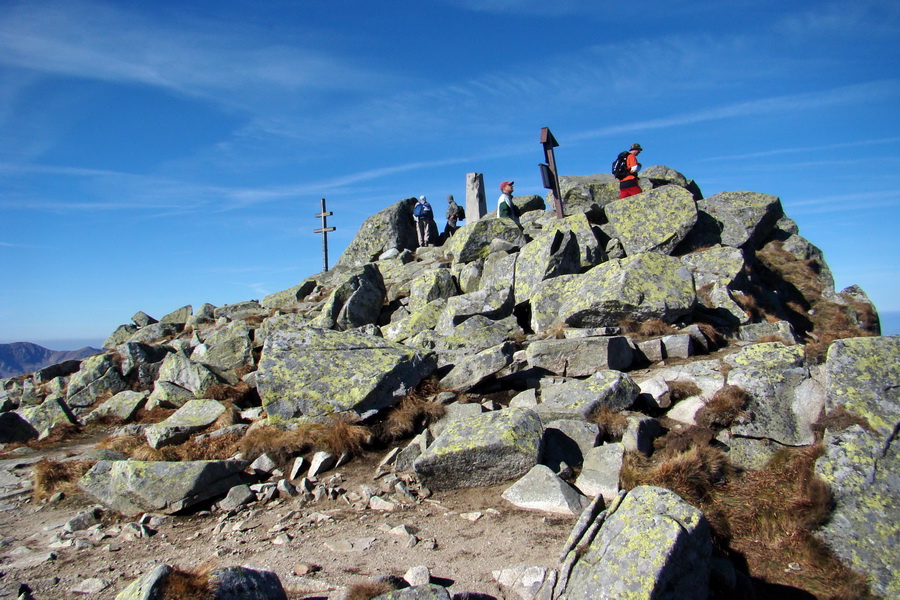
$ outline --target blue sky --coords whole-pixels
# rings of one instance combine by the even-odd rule
[[[500,180],[516,180],[516,194],[541,193],[539,129],[548,125],[560,143],[555,155],[562,175],[607,172],[616,152],[640,141],[644,165],[664,164],[696,180],[707,197],[719,191],[748,190],[778,195],[804,236],[823,249],[840,288],[856,283],[864,288],[883,314],[900,312],[900,118],[900,5],[894,0],[789,3],[764,0],[625,2],[486,0],[310,2],[258,0],[131,3],[0,0],[0,342],[33,341],[58,349],[99,342],[139,309],[158,317],[185,304],[228,304],[288,288],[323,267],[316,214],[324,196],[337,231],[328,237],[332,265],[367,216],[405,197],[426,194],[441,211],[447,193],[463,198],[466,172],[483,172],[492,206]]]

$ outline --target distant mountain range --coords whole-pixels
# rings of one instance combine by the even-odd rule
[[[69,360],[79,360],[104,351],[100,349],[87,347],[71,351],[57,351],[48,349],[36,344],[25,342],[17,342],[9,344],[0,344],[0,378],[11,377],[36,371],[45,367]]]

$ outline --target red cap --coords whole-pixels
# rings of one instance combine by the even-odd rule
[[[505,186],[508,185],[514,185],[514,182],[512,181],[505,181],[500,184],[500,190],[502,191]]]

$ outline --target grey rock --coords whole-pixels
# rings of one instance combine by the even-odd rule
[[[502,498],[520,508],[565,515],[578,515],[589,503],[589,499],[561,479],[547,466],[538,464],[534,466],[528,473],[502,493]]]
[[[410,299],[409,308],[411,312],[421,311],[426,305],[434,300],[450,298],[460,293],[449,269],[439,268],[427,272],[415,279],[410,285]]]
[[[403,345],[352,331],[340,332],[310,328],[297,331],[287,329],[271,334],[265,343],[257,374],[257,386],[264,406],[270,417],[289,419],[299,415],[314,416],[349,410],[361,412],[391,406],[436,368],[433,359]],[[348,386],[348,373],[352,383]]]
[[[174,352],[166,355],[160,369],[157,385],[163,382],[173,384],[190,392],[197,398],[202,398],[212,385],[219,383],[219,379],[210,369],[203,365],[195,362],[179,352]]]
[[[443,587],[433,584],[406,588],[389,592],[375,597],[371,600],[450,600],[450,593]]]
[[[611,508],[595,537],[575,563],[566,584],[564,593],[569,600],[610,600],[631,597],[704,600],[707,596],[712,545],[708,522],[702,513],[686,503],[670,490],[640,485],[628,493],[618,505]]]
[[[116,596],[116,600],[157,600],[161,595],[168,577],[173,572],[173,568],[166,564],[161,564],[156,566],[153,570],[134,581]]]
[[[605,212],[628,256],[646,252],[653,252],[669,255],[689,233],[697,221],[697,207],[690,192],[682,188],[674,186],[667,186],[651,190],[638,195],[609,203],[605,208]]]
[[[301,301],[309,295],[317,287],[318,283],[315,278],[310,277],[298,284],[282,291],[267,295],[260,301],[260,305],[265,308],[271,309],[278,308],[285,308],[295,304]]]
[[[799,341],[790,323],[786,321],[771,322],[753,323],[740,326],[737,338],[741,340],[754,342],[763,338],[777,337],[786,345],[792,345]]]
[[[484,350],[457,363],[445,377],[441,379],[442,387],[462,392],[468,391],[512,362],[512,355],[515,348],[513,342],[504,342],[503,344]]]
[[[169,322],[158,322],[139,329],[125,341],[150,344],[160,342],[165,338],[169,338],[176,335],[184,329],[184,324]]]
[[[185,325],[193,314],[193,307],[190,305],[186,305],[175,310],[163,316],[160,320],[161,323],[168,323],[181,325]]]
[[[375,264],[370,263],[348,270],[336,284],[331,294],[325,303],[320,314],[313,322],[313,326],[329,329],[346,330],[376,323],[387,294],[382,275]]]
[[[617,411],[628,408],[638,396],[639,388],[628,375],[614,370],[599,371],[586,380],[573,380],[557,384],[552,384],[542,388],[541,400],[536,409],[544,421],[575,418],[586,419],[603,404]]]
[[[564,274],[578,273],[581,269],[581,257],[576,236],[570,231],[562,231],[558,229],[544,233],[523,247],[515,264],[513,287],[515,305],[520,305],[528,302],[537,284],[544,280]]]
[[[127,389],[127,384],[121,376],[109,354],[100,354],[88,358],[82,361],[80,369],[70,377],[66,401],[69,406],[76,407],[86,407],[92,405],[99,395],[106,393],[114,394]]]
[[[444,251],[460,263],[468,263],[484,257],[483,252],[494,238],[510,242],[521,248],[525,243],[523,232],[515,223],[508,219],[481,219],[468,224],[457,231],[444,247]]]
[[[755,248],[768,236],[784,213],[779,198],[770,195],[744,191],[722,192],[697,202],[699,216],[697,224],[685,242],[687,247],[701,247],[713,245],[717,243],[737,248]]]
[[[239,566],[230,566],[213,570],[209,576],[210,586],[214,591],[214,600],[287,600],[287,595],[276,573],[264,570],[260,570]]]
[[[545,424],[544,435],[544,452],[542,463],[551,468],[554,472],[559,473],[563,463],[573,467],[580,467],[586,455],[596,445],[599,435],[599,426],[579,419],[553,420]]]
[[[422,484],[432,490],[487,486],[520,477],[539,462],[543,429],[538,414],[526,409],[508,408],[503,410],[484,413],[469,419],[451,421],[422,455],[414,462],[414,469]]]
[[[152,448],[161,448],[165,446],[172,446],[187,441],[191,434],[209,427],[225,412],[225,407],[216,400],[191,400],[164,420],[148,427],[144,431],[148,445]]]
[[[149,511],[158,511],[171,514],[222,494],[240,483],[240,474],[246,466],[245,461],[187,461],[179,462],[126,460],[128,461],[100,461],[77,482],[80,488],[110,508],[129,516]]]
[[[658,421],[650,417],[634,415],[627,417],[628,424],[622,438],[622,443],[626,451],[636,451],[648,456],[652,453],[653,447],[653,440],[661,435],[662,429]]]
[[[384,252],[392,248],[402,249],[417,247],[417,242],[412,215],[412,210],[416,198],[406,198],[367,218],[363,223],[354,238],[344,251],[334,268],[353,267],[370,262]]]
[[[132,420],[137,411],[145,405],[150,392],[137,392],[129,390],[125,390],[113,396],[99,406],[85,417],[85,423],[90,422],[102,417],[112,417],[123,422],[127,422]]]
[[[898,441],[893,437],[887,446],[880,435],[869,432],[857,425],[841,431],[826,431],[824,454],[816,461],[816,472],[829,486],[834,495],[835,509],[818,534],[843,562],[856,571],[866,573],[873,592],[884,598],[897,597],[900,592],[900,555],[886,548],[896,548],[900,541],[900,476],[900,454]]]
[[[666,358],[687,358],[694,355],[693,348],[694,348],[693,339],[689,334],[674,334],[661,337],[661,342],[663,346],[663,351]]]
[[[562,376],[577,377],[589,376],[599,370],[608,369],[624,371],[631,365],[633,358],[633,351],[626,338],[618,336],[590,337],[556,340],[541,340],[533,342],[526,347],[526,356],[530,366],[540,368]]]
[[[225,497],[220,501],[218,505],[220,509],[227,512],[231,511],[256,500],[256,496],[247,484],[240,484],[229,489]]]
[[[811,380],[805,361],[802,346],[787,347],[780,343],[772,342],[752,345],[726,358],[726,362],[735,367],[728,374],[728,383],[742,388],[749,394],[750,400],[746,409],[753,414],[752,421],[732,427],[732,434],[746,437],[765,438],[787,445],[810,445],[816,440],[813,425],[818,419],[825,403],[825,392],[815,381]]]
[[[257,300],[250,300],[214,308],[213,315],[215,319],[225,319],[230,321],[234,321],[251,317],[263,317],[268,315],[270,310],[261,306]]]
[[[900,335],[853,338],[835,341],[829,348],[825,365],[826,409],[830,410],[840,407],[863,418],[887,441],[891,436],[895,436],[900,416]]]
[[[190,357],[191,361],[222,370],[235,369],[253,363],[251,339],[251,329],[241,322],[232,322],[227,325],[206,334],[202,344],[195,347]]]
[[[695,303],[695,295],[692,275],[679,259],[654,253],[645,253],[622,259],[612,260],[599,265],[580,275],[564,275],[541,283],[531,299],[533,331],[541,332],[558,323],[579,327],[616,326],[625,316],[640,321],[656,318],[671,322],[691,312]]]
[[[619,482],[625,450],[625,446],[621,443],[612,443],[594,447],[589,450],[584,461],[581,472],[575,482],[575,487],[588,497],[601,496],[607,503],[611,503],[617,496],[619,489]]]

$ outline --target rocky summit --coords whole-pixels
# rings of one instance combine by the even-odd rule
[[[264,298],[225,306],[181,307],[157,319],[140,311],[109,335],[104,352],[59,371],[47,370],[0,380],[1,597],[288,599],[511,598],[520,599],[892,598],[900,596],[900,489],[897,432],[900,425],[900,336],[880,336],[877,310],[858,286],[837,291],[822,252],[802,236],[776,196],[742,190],[704,196],[696,183],[665,165],[644,170],[641,195],[619,200],[616,180],[606,175],[561,177],[563,219],[538,196],[515,198],[521,221],[471,213],[459,231],[436,247],[416,248],[410,197],[368,218],[335,267]],[[62,523],[25,532],[22,526],[69,511]],[[452,519],[436,536],[434,519]],[[399,559],[417,565],[401,575]],[[168,558],[182,544],[181,563]],[[84,573],[78,564],[106,565]]]

